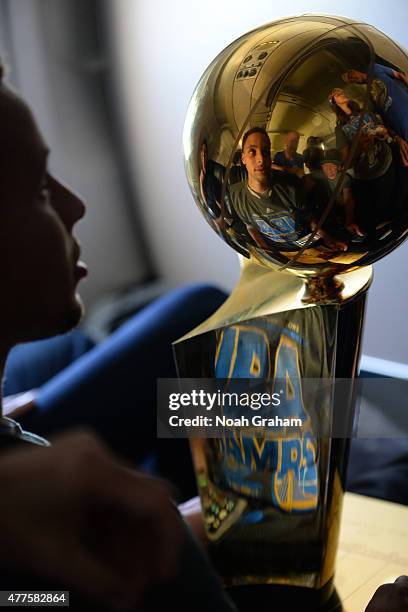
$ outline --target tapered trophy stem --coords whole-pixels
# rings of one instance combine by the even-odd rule
[[[291,393],[290,413],[301,417],[306,425],[298,430],[232,428],[218,439],[193,439],[191,445],[203,511],[212,557],[226,585],[247,589],[254,585],[286,584],[308,592],[318,593],[325,598],[331,595],[351,428],[353,423],[353,391],[338,397],[334,394],[322,401],[319,395],[305,389],[310,380],[333,381],[337,378],[353,380],[357,373],[366,295],[371,279],[371,267],[346,274],[332,282],[314,283],[293,275],[270,271],[250,261],[243,267],[240,281],[228,300],[212,317],[174,345],[180,378],[212,378],[231,381],[244,378],[261,380],[272,390],[277,380],[284,380]]]

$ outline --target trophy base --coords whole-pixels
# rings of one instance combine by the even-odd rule
[[[331,578],[324,586],[319,589],[314,589],[284,585],[270,585],[268,584],[236,586],[227,588],[226,591],[241,612],[246,612],[258,608],[266,611],[271,610],[295,610],[299,609],[303,612],[341,612],[342,608],[340,600],[338,595],[334,588],[334,578]]]

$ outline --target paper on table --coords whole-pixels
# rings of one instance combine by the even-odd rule
[[[344,503],[335,584],[343,606],[343,612],[363,612],[376,589],[383,583],[392,582],[399,576],[408,573],[408,507],[355,494],[347,493],[344,498]]]

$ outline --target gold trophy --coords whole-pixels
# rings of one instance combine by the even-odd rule
[[[228,46],[209,66],[195,89],[187,113],[183,139],[187,177],[197,205],[211,227],[240,254],[242,270],[238,284],[223,306],[209,319],[173,345],[180,378],[220,379],[225,386],[242,379],[260,383],[272,393],[284,385],[287,401],[279,416],[300,417],[301,427],[229,426],[218,437],[193,438],[191,445],[211,556],[227,587],[241,601],[260,602],[263,595],[271,603],[301,601],[304,609],[316,609],[332,596],[334,570],[354,406],[353,380],[357,376],[366,296],[372,277],[371,265],[405,241],[408,224],[408,116],[402,106],[407,90],[408,59],[405,51],[376,28],[341,17],[309,15],[278,20],[250,32]],[[347,391],[321,394],[306,391],[307,382],[348,380]]]

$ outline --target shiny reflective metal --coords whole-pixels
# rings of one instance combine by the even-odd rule
[[[354,378],[357,374],[366,295],[372,276],[371,264],[405,241],[408,231],[408,134],[407,53],[374,27],[341,17],[307,15],[279,20],[250,32],[228,46],[205,71],[190,101],[183,135],[187,177],[197,205],[210,226],[242,256],[242,277],[229,299],[211,318],[174,344],[180,377],[213,378],[259,377],[272,386],[279,370],[286,377],[290,387],[301,392],[302,378]],[[227,585],[243,589],[258,585],[248,600],[261,603],[259,585],[289,585],[304,598],[306,592],[322,593],[311,607],[331,596],[349,440],[320,435],[322,420],[330,432],[339,417],[345,418],[351,432],[354,408],[352,391],[340,404],[334,395],[328,412],[316,406],[302,407],[308,414],[309,431],[282,438],[264,428],[250,437],[237,427],[233,439],[192,441],[192,451],[212,556]],[[287,591],[281,605],[290,602]]]
[[[193,439],[191,446],[211,554],[216,567],[241,606],[243,589],[257,589],[248,598],[253,601],[270,600],[295,607],[306,600],[314,610],[331,596],[349,446],[349,438],[331,438],[330,433],[341,417],[343,430],[351,431],[354,407],[351,384],[349,400],[333,398],[326,408],[318,402],[306,405],[302,402],[302,379],[322,378],[328,380],[343,378],[353,380],[357,373],[366,294],[372,275],[371,266],[339,276],[340,288],[330,297],[315,297],[313,302],[304,300],[313,287],[308,280],[290,273],[271,270],[254,262],[243,259],[241,278],[233,293],[213,316],[173,345],[179,373],[182,378],[257,379],[267,388],[273,389],[278,377],[287,380],[299,402],[299,416],[310,423],[300,431],[278,433],[262,427],[248,434],[245,428],[233,427],[233,436],[227,435],[221,439]],[[266,592],[259,593],[260,585],[291,586],[290,592]]]
[[[405,202],[407,194],[408,170],[402,165],[401,154],[408,164],[403,140],[408,139],[408,92],[402,73],[408,73],[407,53],[385,35],[371,26],[332,16],[303,16],[283,19],[253,30],[228,46],[208,67],[194,91],[188,110],[183,137],[186,173],[196,203],[209,224],[227,243],[244,256],[250,256],[265,265],[289,270],[301,275],[332,275],[373,263],[406,239],[408,224]],[[394,99],[394,91],[378,77],[391,69],[400,76],[390,78],[400,97]],[[253,128],[266,131],[252,134],[242,150],[244,135]]]

